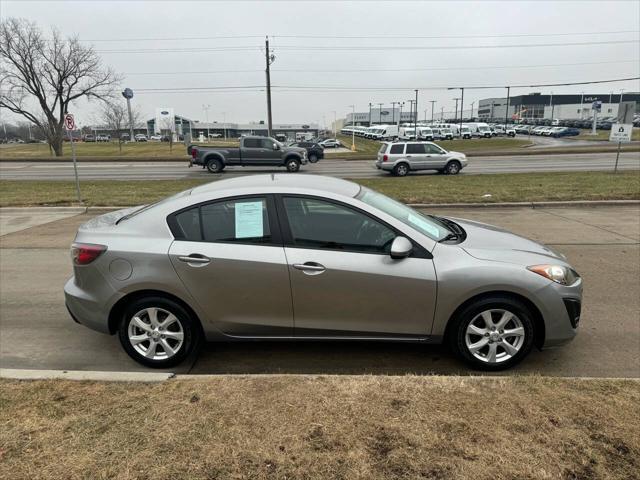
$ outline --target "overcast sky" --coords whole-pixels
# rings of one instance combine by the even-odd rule
[[[332,122],[335,110],[341,118],[356,104],[356,111],[367,111],[369,102],[386,104],[413,98],[413,88],[419,88],[420,118],[431,113],[429,100],[436,100],[435,112],[452,111],[459,92],[433,88],[452,86],[516,85],[609,79],[639,76],[640,49],[640,1],[617,2],[390,2],[308,2],[66,1],[0,1],[1,17],[24,17],[47,29],[53,26],[94,46],[106,63],[124,76],[123,84],[136,92],[134,101],[145,117],[152,117],[156,107],[174,107],[176,114],[205,121],[204,105],[210,105],[208,119],[222,121],[224,111],[227,121],[244,122],[266,120],[264,35],[269,35],[276,58],[272,66],[273,122]],[[640,90],[638,80],[605,85],[512,89],[512,96],[533,91],[561,93],[602,93]],[[505,88],[490,90],[465,90],[465,112],[481,98],[505,96]],[[86,124],[96,119],[96,104],[81,103],[75,106],[79,123]],[[149,89],[219,88],[224,87],[251,87],[246,89],[228,90],[155,92]],[[524,47],[529,44],[551,44],[556,46]],[[486,45],[504,46],[500,48],[478,48]]]

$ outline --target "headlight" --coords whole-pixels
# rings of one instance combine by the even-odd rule
[[[572,269],[564,266],[552,265],[542,264],[544,265],[538,265],[528,266],[527,269],[557,283],[564,285],[571,285],[577,281],[580,277],[579,274]]]

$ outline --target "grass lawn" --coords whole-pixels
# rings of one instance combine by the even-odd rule
[[[586,380],[527,377],[488,378],[391,376],[300,376],[218,377],[202,380],[172,380],[157,384],[54,381],[0,381],[0,479],[193,479],[410,479],[637,479],[640,466],[640,426],[636,417],[640,396],[640,383],[632,380]]]
[[[515,150],[531,143],[527,140],[510,138],[497,138],[488,139],[463,139],[439,141],[433,142],[448,150],[458,151],[469,154],[488,151]],[[332,152],[326,149],[325,154],[329,159],[333,156],[348,158],[352,156],[361,156],[365,155],[369,158],[374,157],[377,153],[380,147],[379,141],[355,137],[356,153],[344,153]],[[351,148],[352,136],[338,135],[338,138],[347,148]]]
[[[632,171],[615,174],[607,172],[525,173],[510,174],[446,176],[438,175],[424,175],[401,178],[389,177],[354,180],[406,203],[444,203],[525,201],[631,199],[640,199],[640,172]],[[87,205],[94,206],[120,205],[124,206],[150,203],[176,192],[205,183],[210,179],[204,174],[202,180],[96,181],[81,181],[81,191]],[[74,183],[69,181],[0,180],[0,206],[57,205],[71,205],[75,203]],[[482,197],[488,193],[492,197]]]
[[[76,142],[76,153],[78,158],[95,156],[100,157],[131,157],[168,158],[187,157],[186,146],[180,142],[175,142],[171,150],[168,142],[150,142],[141,142],[123,143],[121,152],[117,142],[104,142],[94,143]],[[47,144],[6,144],[0,146],[0,159],[18,158],[27,160],[31,158],[46,158],[52,156]],[[237,141],[216,140],[206,144],[211,146],[238,145]],[[71,157],[71,146],[69,142],[64,142],[63,151],[65,157]]]

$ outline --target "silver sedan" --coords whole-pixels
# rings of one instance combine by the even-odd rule
[[[436,343],[447,342],[456,354],[474,368],[496,370],[510,367],[522,360],[534,346],[541,348],[560,346],[575,337],[580,316],[583,281],[562,255],[547,247],[492,226],[461,219],[425,215],[372,190],[344,180],[306,175],[259,175],[214,182],[178,194],[151,205],[112,212],[95,218],[80,227],[71,249],[75,274],[64,287],[67,308],[75,321],[100,332],[118,334],[123,347],[134,360],[151,367],[171,367],[196,351],[203,341],[246,340],[301,340],[336,339]]]

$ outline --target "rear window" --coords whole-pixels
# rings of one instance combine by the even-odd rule
[[[406,153],[409,154],[409,153],[414,154],[421,154],[425,153],[425,145],[423,144],[408,144],[407,146]]]
[[[380,146],[378,153],[382,154],[385,153],[386,150],[388,146],[388,144],[384,143]]]
[[[395,144],[393,145],[392,145],[390,150],[390,154],[400,154],[404,153],[404,144]]]

